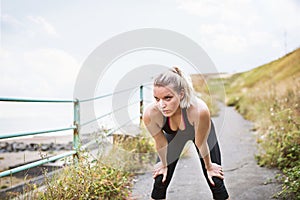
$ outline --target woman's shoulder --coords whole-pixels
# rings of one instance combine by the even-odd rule
[[[144,121],[152,120],[156,120],[154,121],[158,122],[160,121],[163,120],[163,116],[161,112],[154,103],[149,105],[145,108],[144,114],[143,112],[143,117]]]
[[[193,121],[194,121],[205,118],[210,118],[210,114],[209,109],[207,105],[203,100],[199,99],[196,100],[187,110],[188,115],[192,122]]]

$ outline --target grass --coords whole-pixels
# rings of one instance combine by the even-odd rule
[[[66,168],[64,170],[59,176],[47,181],[47,186],[45,191],[37,193],[37,199],[99,199],[125,199],[129,196],[131,183],[131,174],[128,173],[119,169],[110,167],[105,165],[98,160],[93,160],[91,163],[87,158],[81,157],[78,166],[73,165]]]
[[[154,146],[154,141],[152,137],[146,133],[145,129],[143,127],[142,133],[137,136],[123,135],[118,135],[114,139],[114,145],[110,152],[106,155],[100,158],[103,162],[108,163],[112,166],[120,167],[126,171],[129,171],[133,173],[142,173],[148,170],[152,169],[153,166],[156,159],[156,152]]]
[[[277,89],[281,89],[279,85],[284,85],[284,89],[287,84],[288,87],[292,86],[295,80],[300,77],[300,48],[290,53],[281,58],[246,72],[236,74],[226,81],[231,84],[229,88],[225,91],[230,94],[233,93],[247,91],[244,89],[251,90],[259,87],[262,88],[267,89],[271,87],[275,84],[277,85]]]
[[[145,130],[142,133],[135,137],[131,137],[128,139],[119,141],[114,146],[107,154],[103,154],[96,159],[92,159],[88,152],[80,152],[80,157],[77,165],[72,164],[66,166],[58,173],[52,177],[48,176],[47,171],[44,171],[45,183],[42,188],[40,185],[32,184],[27,184],[23,193],[11,193],[7,195],[7,199],[39,199],[43,200],[50,199],[58,199],[63,200],[76,199],[117,199],[126,199],[130,198],[133,178],[134,174],[139,170],[145,169],[154,157],[154,150],[152,142],[145,134]]]
[[[233,106],[247,119],[253,121],[258,134],[257,141],[259,145],[259,153],[255,156],[259,165],[267,167],[274,167],[280,169],[282,173],[278,178],[282,184],[282,190],[276,197],[285,198],[300,199],[300,113],[300,48],[282,58],[247,72],[233,75],[230,79],[224,80],[226,91],[228,96],[227,101],[227,105]]]
[[[192,74],[191,77],[193,85],[194,88],[196,93],[197,93],[199,98],[203,100],[207,105],[211,113],[211,116],[217,116],[219,111],[218,102],[217,104],[218,101],[223,102],[224,102],[225,96],[225,92],[223,80],[219,78],[212,78],[209,76],[205,76],[198,74]]]

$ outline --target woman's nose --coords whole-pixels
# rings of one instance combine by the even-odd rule
[[[161,108],[165,108],[166,106],[166,105],[163,100],[161,100],[159,101],[159,105]]]

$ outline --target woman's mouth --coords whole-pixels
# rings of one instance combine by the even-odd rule
[[[167,110],[163,110],[161,111],[165,114],[167,114],[171,111]]]

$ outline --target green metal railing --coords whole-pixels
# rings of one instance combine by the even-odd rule
[[[45,130],[32,132],[10,133],[0,134],[0,139],[4,139],[18,137],[34,135],[42,134],[47,133],[64,131],[69,130],[73,130],[73,148],[74,150],[61,154],[54,156],[42,159],[38,161],[27,164],[8,170],[1,172],[0,173],[0,177],[5,177],[3,176],[11,175],[18,172],[35,167],[43,164],[61,159],[72,155],[74,156],[78,155],[78,148],[79,138],[78,133],[79,115],[78,100],[48,100],[32,99],[10,98],[0,98],[0,101],[5,102],[29,102],[50,103],[73,103],[74,105],[74,119],[73,126],[65,128],[62,128],[50,130]]]
[[[38,161],[23,165],[6,171],[0,172],[0,178],[9,175],[25,170],[45,164],[54,161],[71,156],[73,156],[74,161],[78,159],[80,149],[79,150],[80,142],[79,138],[80,130],[81,126],[84,126],[98,120],[111,114],[117,111],[139,102],[140,104],[140,112],[139,116],[140,118],[140,123],[142,119],[143,107],[143,87],[142,84],[139,88],[140,92],[140,97],[139,101],[134,102],[130,104],[119,108],[95,118],[95,119],[85,122],[81,124],[80,121],[80,103],[90,101],[92,101],[100,99],[111,96],[115,94],[120,93],[134,89],[135,88],[131,88],[116,92],[115,93],[107,94],[93,98],[86,99],[82,100],[74,99],[76,100],[48,100],[32,99],[10,98],[0,98],[0,101],[5,102],[37,102],[44,103],[42,102],[49,103],[73,103],[73,109],[74,113],[73,120],[74,118],[73,124],[71,127],[55,129],[51,130],[46,130],[31,132],[14,133],[10,133],[0,134],[0,139],[4,139],[18,137],[34,135],[42,134],[46,133],[64,131],[69,130],[73,130],[73,150],[54,156],[42,159]],[[119,129],[124,126],[132,120],[129,121],[113,130],[110,131],[105,135],[108,136],[110,135],[115,131]],[[92,141],[80,147],[85,148],[95,142]]]

